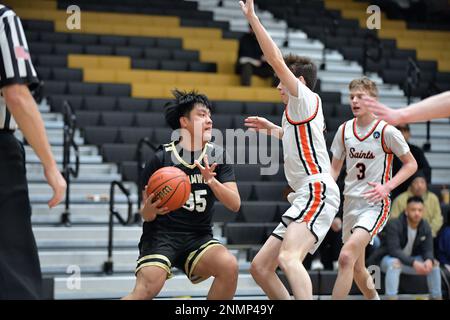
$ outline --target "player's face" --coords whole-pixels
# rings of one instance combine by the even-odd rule
[[[201,139],[202,142],[207,142],[211,140],[212,134],[212,126],[213,122],[212,122],[210,110],[202,104],[198,104],[191,110],[186,129],[190,132],[189,133],[196,139]]]
[[[277,87],[277,88],[279,91],[281,99],[284,104],[287,104],[289,99],[287,90],[281,82],[282,81],[280,81]]]
[[[423,203],[417,202],[410,202],[407,206],[406,210],[405,210],[407,217],[409,221],[415,224],[418,224],[421,220],[423,216],[424,207]]]
[[[362,105],[361,100],[364,96],[370,96],[367,92],[361,89],[355,89],[350,92],[350,101],[351,109],[353,113],[354,117],[358,117],[363,116],[369,113],[368,109],[364,106]]]

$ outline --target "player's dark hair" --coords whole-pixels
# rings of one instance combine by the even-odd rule
[[[290,54],[286,56],[285,55],[284,60],[289,69],[290,69],[298,79],[301,75],[305,79],[306,85],[310,90],[314,90],[317,80],[317,67],[311,59],[307,57],[303,57],[291,54]]]
[[[422,198],[418,196],[412,196],[408,198],[407,203],[408,204],[413,202],[416,203],[420,203],[424,204],[424,202]]]
[[[175,99],[165,105],[165,118],[168,125],[174,130],[181,128],[179,119],[184,116],[188,118],[190,113],[196,104],[202,104],[211,111],[212,105],[208,98],[204,95],[198,93],[194,90],[188,92],[186,91],[181,91],[177,89],[173,89],[172,93]]]

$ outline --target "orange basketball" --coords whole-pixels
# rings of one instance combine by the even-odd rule
[[[146,190],[147,195],[154,194],[154,201],[161,200],[159,207],[167,207],[171,211],[178,209],[184,205],[189,198],[191,190],[191,186],[189,178],[181,169],[174,167],[163,167],[154,172],[148,182]]]

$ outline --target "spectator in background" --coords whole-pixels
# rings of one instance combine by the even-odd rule
[[[240,74],[242,86],[251,86],[251,78],[253,74],[264,78],[272,78],[272,86],[275,82],[274,73],[270,65],[266,61],[252,28],[249,25],[249,32],[243,35],[239,41],[239,45],[238,60],[236,64],[236,73]]]
[[[386,295],[391,299],[396,299],[397,297],[400,278],[401,273],[410,274],[426,275],[431,298],[434,299],[442,299],[441,282],[441,277],[439,263],[434,259],[433,252],[433,242],[430,225],[423,218],[425,206],[421,197],[414,196],[407,199],[407,206],[405,212],[397,219],[391,220],[388,224],[386,230],[386,236],[383,241],[380,251],[384,255],[381,261],[381,270],[386,273],[385,280]]]
[[[399,195],[394,201],[392,206],[390,215],[391,219],[399,217],[402,212],[406,209],[408,198],[415,196],[423,199],[425,210],[423,219],[428,222],[431,227],[433,237],[435,237],[443,224],[443,218],[438,197],[427,189],[427,182],[424,173],[421,171],[417,171],[413,178],[410,186],[407,191]]]
[[[410,148],[412,154],[416,160],[418,166],[418,170],[422,170],[425,176],[427,183],[430,184],[431,182],[431,168],[428,162],[422,149],[415,145],[408,143],[411,136],[409,124],[401,124],[395,127],[402,133]],[[394,199],[400,194],[406,191],[410,185],[412,181],[413,177],[410,178],[393,190],[391,194],[392,199]],[[395,175],[400,169],[402,165],[401,161],[396,157],[394,157],[393,168],[392,174]]]

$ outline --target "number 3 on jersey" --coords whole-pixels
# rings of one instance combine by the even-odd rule
[[[190,193],[189,199],[183,207],[185,209],[190,211],[194,211],[194,210],[200,213],[204,212],[206,209],[207,203],[205,197],[203,197],[207,195],[207,190],[197,190],[193,193]]]
[[[361,180],[365,178],[366,165],[365,167],[364,163],[357,163],[356,166],[357,169],[359,169],[359,173],[357,175],[358,180]]]

